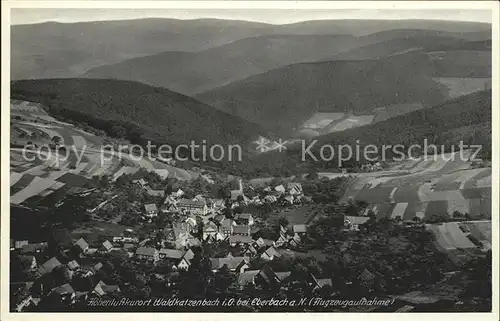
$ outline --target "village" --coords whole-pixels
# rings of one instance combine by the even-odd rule
[[[93,298],[114,297],[125,291],[118,285],[102,279],[99,272],[110,258],[118,255],[123,259],[146,268],[151,273],[146,278],[158,280],[176,296],[176,281],[181,273],[189,270],[201,248],[211,246],[215,250],[209,258],[211,273],[223,271],[233,276],[230,286],[242,290],[250,286],[258,288],[279,288],[283,280],[291,275],[291,265],[287,271],[274,272],[270,262],[293,257],[295,253],[302,257],[308,257],[302,248],[307,234],[307,224],[289,224],[287,220],[282,218],[273,225],[254,214],[242,212],[241,208],[253,205],[259,207],[265,204],[280,208],[305,206],[313,202],[311,197],[304,195],[301,183],[290,182],[259,189],[252,198],[245,195],[241,179],[234,179],[225,198],[208,198],[200,193],[189,199],[180,187],[168,194],[163,190],[154,190],[145,178],[129,179],[134,187],[160,202],[143,201],[139,222],[146,224],[157,221],[160,215],[170,217],[165,227],[152,230],[148,238],[129,227],[119,234],[96,243],[82,237],[64,247],[57,243],[57,255],[49,257],[49,242],[32,243],[27,240],[11,240],[11,251],[13,266],[19,268],[20,280],[13,280],[17,300],[12,307],[15,311],[29,311],[55,303],[70,308],[84,304]],[[331,278],[319,278],[312,273],[306,279],[312,292],[320,291],[321,287],[333,285]],[[87,210],[87,214],[94,217],[116,198],[116,194],[97,206]],[[82,188],[72,193],[84,198],[96,190],[92,189]],[[346,218],[346,228],[356,230],[359,222],[352,218]],[[261,234],[262,226],[271,232]],[[109,185],[108,190],[115,188]]]

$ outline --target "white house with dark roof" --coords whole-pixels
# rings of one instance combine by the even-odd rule
[[[157,252],[159,251],[154,248],[148,247],[139,247],[136,251],[135,256],[140,259],[142,260],[149,261],[154,263],[158,261],[159,257],[159,253]]]

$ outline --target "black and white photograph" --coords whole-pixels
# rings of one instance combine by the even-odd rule
[[[63,312],[70,313],[125,312],[240,313],[259,312],[330,313],[481,313],[485,320],[498,320],[498,143],[498,22],[498,2],[482,1],[468,4],[450,1],[434,9],[432,3],[374,2],[341,4],[305,2],[240,2],[173,3],[161,1],[104,7],[94,0],[79,8],[53,2],[45,7],[6,1],[2,3],[3,50],[2,70],[2,264],[2,316],[9,320],[33,313]]]

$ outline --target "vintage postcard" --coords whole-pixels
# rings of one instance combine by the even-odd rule
[[[3,1],[2,10],[2,320],[70,318],[89,319],[89,313],[108,312],[102,318],[131,318],[160,316],[200,320],[260,317],[271,319],[286,311],[293,318],[384,318],[396,312],[401,319],[420,319],[423,313],[439,313],[436,319],[498,320],[498,87],[498,2],[199,2]]]

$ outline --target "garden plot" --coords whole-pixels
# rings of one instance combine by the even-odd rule
[[[436,201],[431,201],[427,203],[426,211],[425,214],[425,218],[428,219],[434,216],[441,217],[448,217],[448,202],[445,200],[440,200]]]
[[[26,200],[36,195],[54,185],[54,181],[52,180],[36,177],[35,177],[28,185],[20,191],[11,196],[10,202],[13,204],[20,204]]]
[[[71,137],[73,141],[73,145],[77,148],[80,149],[85,147],[87,143],[85,139],[82,136],[78,135],[72,135]]]
[[[394,219],[399,216],[402,220],[404,216],[404,214],[408,206],[408,203],[396,203],[394,207],[392,212],[390,216],[390,219]]]
[[[492,238],[491,233],[491,221],[472,221],[474,222],[469,222],[463,223],[468,226],[472,233],[474,237],[475,237],[479,240],[487,240],[491,242]]]
[[[459,227],[458,223],[454,222],[449,222],[438,225],[438,232],[442,235],[449,245],[456,249],[461,249],[476,248],[476,246],[468,239],[464,233]]]
[[[133,174],[139,170],[140,169],[136,167],[122,166],[118,171],[113,174],[113,176],[112,180],[115,181],[121,176],[125,174]]]
[[[390,218],[390,216],[393,212],[394,208],[396,204],[386,202],[388,203],[379,203],[377,207],[377,211],[376,215],[377,219],[388,218]]]
[[[18,182],[21,178],[23,175],[23,174],[15,172],[11,172],[10,175],[10,186],[12,186]]]
[[[474,178],[479,176],[480,175],[485,175],[481,177],[485,177],[487,174],[491,175],[491,168],[477,168],[479,169],[474,169],[466,170],[461,172],[462,176],[461,174],[460,178],[456,180],[461,182],[460,189],[468,188],[472,188],[475,187],[475,182]]]
[[[392,187],[377,187],[379,188],[371,189],[366,189],[360,190],[358,194],[356,195],[355,199],[361,201],[365,201],[369,203],[378,203],[387,202],[389,201],[389,197],[393,189]]]
[[[420,201],[419,195],[418,194],[418,190],[417,186],[413,185],[409,185],[409,186],[398,187],[395,191],[393,197],[392,195],[391,201],[396,202],[416,202]]]
[[[464,198],[468,199],[487,198],[491,198],[492,191],[491,188],[487,187],[482,187],[484,188],[473,188],[460,190],[460,192]]]
[[[462,197],[460,193],[457,194],[461,196],[459,197],[448,198],[448,214],[452,216],[453,212],[457,211],[463,214],[468,212],[468,211],[470,207],[469,200],[466,199]]]

